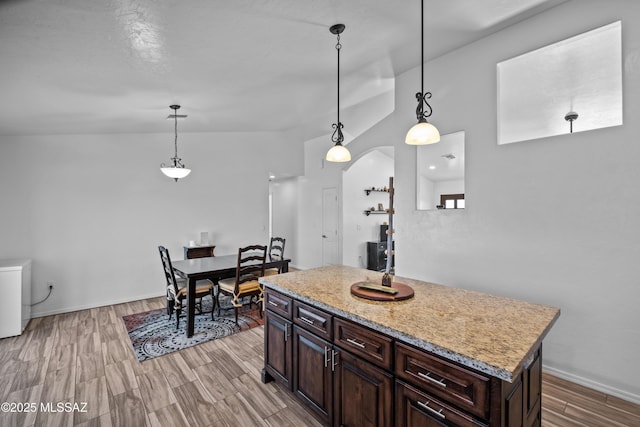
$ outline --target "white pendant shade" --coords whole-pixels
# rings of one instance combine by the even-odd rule
[[[436,143],[440,141],[440,136],[439,132],[436,127],[429,123],[425,121],[421,121],[412,127],[408,132],[406,136],[405,143],[411,145],[424,145]]]
[[[348,149],[342,145],[335,145],[326,153],[326,160],[332,162],[346,162],[351,160],[351,156]]]
[[[166,175],[166,176],[177,180],[185,177],[190,174],[191,170],[187,168],[171,166],[172,167],[161,167],[161,169],[162,173]]]

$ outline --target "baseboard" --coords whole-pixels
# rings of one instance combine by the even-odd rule
[[[44,312],[40,312],[36,313],[32,312],[32,318],[44,317],[52,315],[67,313],[83,310],[106,306],[119,304],[163,296],[165,295],[164,291],[159,293],[157,293],[146,295],[140,295],[135,297],[125,298],[107,301],[95,304],[91,304],[73,307],[67,307],[55,310]]]
[[[548,366],[543,364],[543,370],[555,376],[572,382],[604,393],[636,404],[640,404],[640,395],[623,390],[600,383],[559,369]]]

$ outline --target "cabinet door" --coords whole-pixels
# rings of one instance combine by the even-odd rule
[[[291,390],[292,383],[291,379],[292,375],[292,343],[291,339],[292,323],[286,320],[272,312],[268,310],[265,312],[264,337],[265,335],[264,343],[265,371],[277,381],[286,387]]]
[[[295,325],[293,329],[294,382],[293,387],[294,394],[319,415],[326,423],[330,423],[332,416],[332,409],[333,381],[331,361],[332,347],[330,343]]]
[[[358,358],[345,351],[340,351],[339,360],[334,373],[334,402],[335,420],[334,425],[347,426],[379,427],[392,425],[393,415],[393,379],[392,375],[366,361]]]
[[[425,392],[396,379],[395,402],[396,402],[395,413],[396,427],[424,427],[447,426],[476,427],[486,425],[473,419],[473,417],[450,406]]]

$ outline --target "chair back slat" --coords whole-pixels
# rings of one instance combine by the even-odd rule
[[[171,294],[172,293],[174,297],[178,294],[179,288],[175,277],[175,273],[173,269],[170,257],[169,252],[163,245],[158,247],[165,275],[167,286],[167,288]]]
[[[236,272],[236,293],[239,291],[238,287],[243,283],[256,280],[260,277],[264,276],[264,272],[266,257],[266,253],[267,247],[262,245],[252,245],[242,248],[240,248],[238,252],[238,260]]]
[[[285,243],[286,239],[279,237],[271,237],[269,247],[268,253],[270,261],[278,261],[284,259],[284,251]]]

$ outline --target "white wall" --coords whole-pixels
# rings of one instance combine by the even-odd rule
[[[273,219],[272,223],[273,229],[273,237],[283,237],[285,240],[285,249],[284,254],[286,258],[291,258],[291,266],[296,268],[296,260],[293,256],[297,251],[296,241],[297,219],[298,181],[295,177],[294,178],[280,179],[271,181],[269,187],[272,195],[273,211]]]
[[[389,186],[389,177],[393,177],[394,159],[376,149],[352,161],[344,175],[343,184],[343,264],[356,267],[366,268],[367,262],[366,241],[379,241],[379,226],[388,220],[388,215],[373,214],[368,216],[364,215],[364,210],[373,207],[377,208],[378,203],[382,203],[385,209],[389,207],[389,193],[372,192],[368,197],[363,189],[373,187],[382,189]]]
[[[567,378],[640,403],[640,363],[640,317],[638,313],[640,265],[640,143],[640,122],[634,118],[640,116],[640,3],[622,0],[602,1],[571,1],[426,64],[425,88],[433,92],[431,122],[436,124],[442,134],[462,130],[466,131],[466,210],[417,211],[415,201],[416,177],[415,148],[402,143],[406,132],[415,120],[415,93],[419,88],[420,68],[413,69],[396,79],[396,109],[390,116],[348,144],[354,158],[377,146],[395,144],[396,224],[396,272],[402,275],[561,307],[562,315],[544,342],[544,367]],[[496,64],[503,60],[617,20],[622,20],[624,75],[624,126],[497,146]]]
[[[33,259],[33,302],[46,295],[48,281],[54,282],[54,292],[46,302],[33,308],[35,316],[160,295],[165,291],[157,245],[167,245],[174,260],[183,259],[182,246],[190,240],[199,241],[201,231],[208,231],[217,255],[233,253],[241,246],[254,243],[268,243],[268,171],[293,174],[302,174],[301,164],[285,161],[291,152],[302,157],[300,145],[287,143],[280,133],[186,133],[180,135],[179,154],[192,170],[192,174],[177,183],[161,174],[158,166],[172,155],[172,138],[170,134],[32,136],[26,137],[3,137],[0,141],[0,193],[2,201],[0,228],[0,258],[24,257]]]

